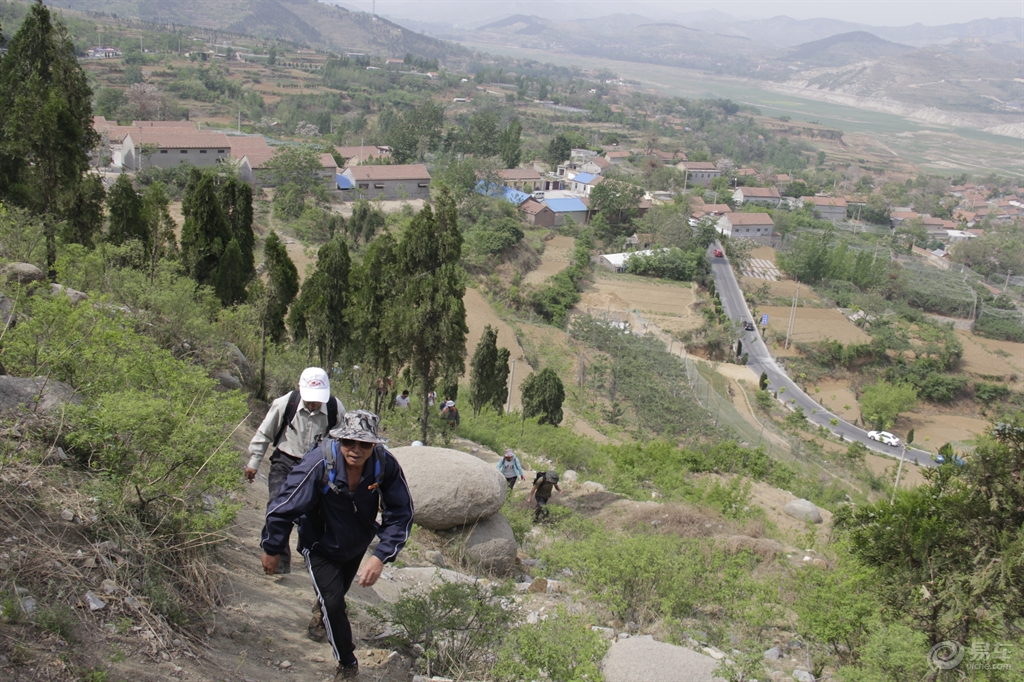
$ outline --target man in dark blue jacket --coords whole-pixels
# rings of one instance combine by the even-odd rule
[[[264,551],[262,565],[266,574],[274,574],[287,544],[289,530],[295,519],[301,518],[299,533],[307,566],[319,600],[328,637],[339,664],[336,679],[353,679],[359,674],[351,628],[346,611],[345,596],[356,574],[362,587],[372,586],[380,576],[384,564],[393,561],[408,539],[413,519],[412,498],[402,470],[396,459],[383,445],[386,441],[377,435],[378,416],[368,411],[358,410],[345,414],[341,425],[294,466],[280,492],[268,509],[261,544]],[[375,534],[381,541],[360,570],[364,555]],[[382,522],[375,521],[380,510]]]

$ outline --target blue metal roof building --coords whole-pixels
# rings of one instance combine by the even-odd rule
[[[353,189],[354,186],[352,180],[346,176],[341,174],[336,174],[336,185],[339,190],[346,190]]]
[[[553,198],[551,199],[546,199],[545,202],[550,209],[556,213],[562,213],[585,212],[589,210],[580,198]]]
[[[596,176],[590,173],[579,173],[572,178],[572,182],[584,184],[587,184],[594,180]]]
[[[475,191],[483,195],[498,198],[503,198],[518,207],[518,206],[531,197],[531,195],[527,193],[505,186],[494,183],[490,183],[485,180],[480,180],[475,187]]]

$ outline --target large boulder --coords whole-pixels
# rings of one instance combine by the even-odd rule
[[[82,399],[70,386],[62,382],[43,377],[23,378],[0,375],[0,411],[27,410],[46,415],[59,409],[60,405],[67,402],[80,403]]]
[[[228,342],[223,343],[227,358],[236,371],[236,375],[243,383],[247,383],[253,380],[254,374],[252,366],[242,351],[234,344]]]
[[[792,517],[805,522],[817,524],[821,524],[823,520],[817,507],[811,502],[805,499],[796,499],[786,504],[783,509],[786,514]]]
[[[14,312],[15,306],[14,301],[1,294],[0,295],[0,331],[9,327],[13,327],[15,316]]]
[[[411,491],[415,510],[414,522],[430,530],[444,530],[475,523],[493,515],[501,509],[505,499],[507,483],[494,466],[466,453],[450,449],[425,446],[393,448],[393,453],[402,466]]]
[[[465,526],[462,532],[465,536],[464,553],[469,563],[488,573],[505,576],[514,571],[517,554],[517,545],[512,528],[504,516],[498,513],[471,525]]]
[[[725,682],[721,677],[715,677],[713,673],[719,662],[711,657],[685,648],[655,641],[646,637],[631,637],[617,641],[611,645],[602,662],[602,670],[606,682],[635,682],[639,680],[646,682]]]
[[[60,284],[53,283],[50,285],[51,295],[56,296],[62,294],[66,296],[70,300],[72,304],[76,305],[83,301],[88,300],[89,295],[83,292],[66,287]]]
[[[18,262],[12,262],[0,268],[0,276],[6,282],[13,282],[23,284],[44,281],[46,277],[45,273],[41,269],[34,265],[28,263]]]

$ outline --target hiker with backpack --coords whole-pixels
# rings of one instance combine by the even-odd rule
[[[504,451],[503,459],[498,462],[497,467],[498,471],[504,476],[507,482],[509,491],[512,491],[518,477],[525,481],[525,475],[520,462],[512,449],[509,448]]]
[[[249,483],[253,482],[266,451],[272,448],[268,478],[269,499],[268,504],[276,498],[290,471],[314,445],[317,440],[327,435],[339,422],[339,415],[344,414],[344,407],[339,399],[331,396],[329,377],[323,369],[316,367],[308,367],[301,373],[298,389],[274,400],[266,416],[249,444],[250,459],[244,468],[244,474]],[[279,573],[290,573],[290,543],[286,542],[279,566]]]
[[[550,512],[547,508],[547,504],[552,494],[552,489],[562,492],[558,485],[559,477],[555,471],[537,472],[533,486],[527,500],[528,503],[535,500],[535,507],[534,522],[536,523],[540,521],[542,517],[546,518],[550,516]]]
[[[289,474],[279,494],[269,507],[261,539],[263,571],[269,575],[274,574],[288,543],[288,534],[294,521],[299,519],[302,550],[320,605],[320,618],[314,617],[310,630],[322,619],[338,665],[335,679],[356,679],[358,668],[350,623],[347,616],[345,596],[356,576],[362,588],[376,584],[385,564],[393,561],[407,541],[413,520],[412,496],[398,460],[384,446],[386,440],[377,435],[378,415],[364,410],[345,413],[341,425],[302,458]],[[380,539],[372,555],[364,561],[364,555],[375,535]],[[379,511],[381,523],[375,522]]]
[[[441,411],[441,417],[447,424],[450,429],[457,429],[460,424],[460,415],[454,401],[449,400],[444,403],[444,406]]]

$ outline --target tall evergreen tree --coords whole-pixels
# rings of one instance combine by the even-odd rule
[[[499,137],[498,150],[504,166],[509,169],[516,168],[520,163],[522,156],[521,137],[522,129],[522,125],[517,118],[512,118],[505,129],[501,133]]]
[[[397,316],[392,309],[397,304],[399,293],[403,290],[407,280],[399,259],[398,243],[390,233],[385,233],[368,245],[362,264],[352,270],[352,301],[348,315],[352,329],[351,339],[353,347],[360,348],[362,356],[371,369],[373,378],[390,376],[394,369],[404,364],[403,347],[394,326]],[[383,405],[375,404],[374,411],[379,412]]]
[[[267,276],[267,287],[269,291],[269,302],[266,307],[265,322],[269,338],[275,342],[282,342],[286,337],[285,317],[289,307],[295,299],[299,289],[299,281],[297,269],[287,253],[286,247],[275,232],[271,231],[264,244],[264,259]]]
[[[142,199],[134,187],[131,178],[126,174],[120,174],[115,182],[107,198],[107,203],[109,218],[108,240],[115,245],[119,245],[129,240],[136,239],[146,244],[148,234],[142,217],[143,205]]]
[[[246,296],[245,282],[237,275],[244,267],[244,261],[242,252],[236,239],[232,239],[221,256],[213,281],[215,292],[223,305],[228,306],[244,301]]]
[[[508,349],[497,347],[497,333],[491,326],[487,325],[474,353],[471,363],[470,403],[476,416],[485,405],[491,405],[500,415],[507,395],[507,380],[509,372],[508,361],[510,354]]]
[[[190,174],[182,206],[184,219],[181,236],[181,258],[187,274],[200,284],[213,285],[219,259],[232,238],[231,231],[216,193],[213,176],[194,168]]]
[[[300,295],[289,314],[288,320],[294,339],[308,338],[311,347],[316,347],[321,366],[328,366],[346,345],[349,336],[348,305],[350,297],[349,280],[351,262],[347,243],[343,234],[336,234],[332,240],[319,249],[315,270],[303,283]]]
[[[169,211],[169,205],[170,201],[162,182],[155,182],[148,187],[142,200],[142,218],[147,235],[148,251],[147,253],[151,278],[155,276],[156,264],[160,259],[176,257],[178,251],[174,230],[176,225]]]
[[[52,21],[49,9],[38,0],[29,9],[20,28],[10,42],[8,52],[0,62],[0,199],[28,208],[42,217],[46,236],[46,260],[51,280],[55,275],[57,225],[77,203],[75,197],[82,189],[83,176],[89,166],[89,154],[100,141],[92,125],[91,91],[76,56],[73,42],[62,22]]]
[[[428,204],[412,220],[399,245],[400,272],[406,278],[397,305],[392,309],[393,321],[389,326],[401,340],[404,353],[409,359],[412,374],[418,381],[422,396],[421,439],[426,443],[429,418],[429,403],[427,396],[435,387],[439,379],[457,376],[464,371],[465,342],[468,331],[463,297],[465,292],[465,272],[460,263],[462,236],[457,221],[456,205],[449,189],[443,185],[438,197],[436,215]]]
[[[557,426],[563,419],[562,405],[564,401],[564,387],[562,382],[555,372],[549,367],[539,372],[532,374],[522,384],[523,418],[540,417],[537,423]]]
[[[60,230],[60,238],[65,243],[74,243],[89,247],[93,246],[95,234],[103,224],[104,213],[103,209],[106,194],[101,177],[94,173],[88,173],[83,179],[78,191],[64,197],[62,203],[62,213],[66,216]]]
[[[220,188],[218,192],[233,239],[237,241],[242,258],[239,270],[243,278],[243,286],[247,284],[251,278],[255,276],[255,265],[254,258],[255,236],[252,226],[253,222],[252,189],[250,184],[232,177],[227,180]]]

